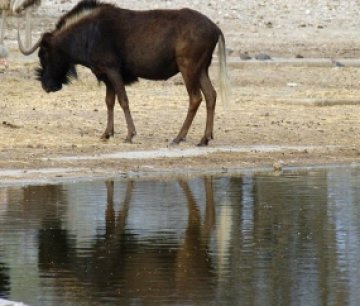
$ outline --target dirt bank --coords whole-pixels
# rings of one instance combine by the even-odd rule
[[[330,65],[323,67],[277,63],[267,64],[247,63],[240,66],[230,59],[229,64],[232,83],[232,104],[226,107],[219,102],[215,122],[215,138],[207,148],[195,148],[204,131],[205,119],[205,108],[201,107],[188,136],[187,142],[173,148],[169,143],[176,135],[185,117],[188,102],[184,86],[178,76],[166,82],[142,81],[127,89],[138,134],[131,145],[123,142],[126,132],[123,114],[119,106],[116,107],[115,128],[115,137],[105,142],[99,139],[105,127],[106,111],[104,100],[105,90],[86,69],[81,69],[79,79],[58,93],[46,94],[34,79],[32,71],[36,63],[15,58],[11,62],[10,68],[0,74],[1,109],[0,132],[0,168],[25,170],[49,168],[68,169],[52,172],[51,176],[70,175],[69,169],[79,169],[87,174],[112,174],[128,172],[187,171],[211,170],[216,171],[257,166],[271,166],[275,164],[295,165],[313,163],[331,163],[358,162],[360,158],[360,115],[358,102],[360,77],[356,67],[335,68]],[[0,175],[3,179],[20,175],[2,171]],[[112,153],[129,152],[127,157]],[[165,150],[178,153],[156,154]],[[188,153],[196,149],[196,154]]]

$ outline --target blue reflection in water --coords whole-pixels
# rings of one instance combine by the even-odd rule
[[[30,305],[331,305],[357,305],[360,298],[360,264],[357,258],[360,250],[360,170],[353,168],[332,168],[327,170],[286,172],[281,175],[265,174],[248,174],[232,177],[208,177],[193,179],[90,182],[40,186],[11,187],[0,189],[0,297],[23,301]]]
[[[360,253],[359,239],[360,235],[360,225],[359,221],[360,211],[360,194],[358,177],[349,169],[343,169],[339,172],[329,171],[327,176],[328,188],[328,213],[329,221],[333,226],[333,232],[336,242],[335,248],[336,252],[336,268],[331,271],[339,279],[339,283],[335,286],[346,295],[350,304],[354,305],[359,304],[360,298],[359,286],[360,274],[360,268],[358,256]],[[331,297],[334,297],[332,292]]]

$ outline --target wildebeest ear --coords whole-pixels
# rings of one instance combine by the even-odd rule
[[[41,44],[44,49],[50,49],[51,47],[53,35],[52,33],[44,33],[43,35]]]

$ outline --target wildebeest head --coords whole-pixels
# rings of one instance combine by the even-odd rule
[[[72,78],[76,78],[76,71],[75,67],[61,50],[62,49],[54,47],[54,35],[51,33],[45,33],[34,46],[27,50],[22,44],[18,33],[19,48],[23,54],[28,55],[34,52],[39,48],[38,57],[39,57],[40,65],[36,70],[37,78],[41,82],[43,89],[47,92],[54,92],[62,89],[62,85],[70,82]]]

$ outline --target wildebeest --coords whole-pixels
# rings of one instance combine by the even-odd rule
[[[189,9],[136,11],[118,8],[114,5],[93,0],[82,0],[74,8],[59,19],[54,30],[43,34],[37,43],[29,49],[25,49],[18,34],[19,45],[23,54],[28,55],[39,49],[40,66],[36,72],[45,92],[54,92],[60,90],[76,73],[75,65],[79,64],[90,68],[99,81],[104,82],[106,86],[107,126],[102,138],[106,139],[114,135],[114,108],[116,95],[124,112],[128,130],[126,141],[131,142],[136,132],[130,111],[125,86],[134,82],[139,78],[155,80],[166,80],[181,71],[190,100],[187,116],[179,133],[172,142],[177,144],[184,141],[202,99],[201,91],[205,97],[207,113],[205,133],[198,145],[206,145],[213,136],[214,113],[216,101],[216,92],[209,78],[209,68],[215,47],[219,41],[220,93],[227,100],[227,83],[225,45],[224,35],[215,23],[199,12]]]

